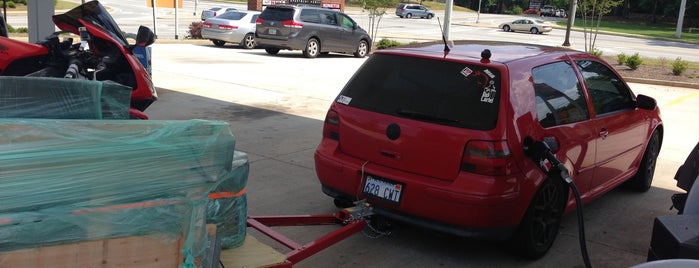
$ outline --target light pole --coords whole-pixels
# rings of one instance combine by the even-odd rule
[[[565,38],[564,42],[561,46],[569,47],[570,45],[570,32],[575,20],[576,8],[576,0],[571,0],[570,2],[568,18],[568,22],[566,28]]]
[[[479,4],[478,8],[477,15],[476,23],[479,23],[479,18],[481,10],[481,6],[482,0],[479,0]]]

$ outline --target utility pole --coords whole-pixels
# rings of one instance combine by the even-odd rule
[[[570,0],[569,11],[568,16],[568,20],[566,28],[565,38],[564,42],[561,46],[569,47],[571,46],[570,41],[570,32],[575,20],[576,9],[577,3],[576,5],[576,0]]]
[[[681,35],[683,23],[683,18],[685,14],[686,2],[686,0],[681,0],[681,4],[678,16],[678,21],[677,23],[675,37],[677,38],[681,38]]]
[[[444,40],[449,40],[449,30],[451,22],[451,15],[453,7],[453,0],[446,0],[445,8],[445,12],[443,30]]]

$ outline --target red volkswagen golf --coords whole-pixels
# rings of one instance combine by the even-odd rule
[[[663,134],[663,126],[655,100],[647,96],[634,94],[617,72],[601,59],[587,53],[559,48],[514,43],[469,41],[459,42],[447,52],[443,44],[434,43],[376,51],[355,74],[330,106],[325,120],[322,139],[315,154],[315,168],[324,193],[332,197],[339,206],[361,199],[369,200],[378,215],[449,233],[470,237],[509,240],[519,253],[532,258],[543,257],[555,239],[563,213],[575,209],[574,198],[560,177],[546,171],[547,162],[528,157],[524,149],[525,140],[544,141],[566,166],[585,203],[624,183],[634,189],[643,192],[650,188]]]

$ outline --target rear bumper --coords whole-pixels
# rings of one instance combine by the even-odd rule
[[[408,214],[385,207],[379,206],[372,204],[372,211],[378,215],[384,216],[395,220],[424,228],[455,235],[463,237],[490,240],[505,240],[511,237],[516,232],[516,226],[510,227],[473,228],[450,224],[431,219],[423,218]],[[328,187],[322,186],[323,193],[337,199],[354,201],[355,198],[344,194]]]
[[[256,35],[256,41],[259,46],[265,48],[274,48],[294,50],[301,50],[305,49],[307,41],[305,39],[297,38],[279,39],[269,38],[262,36]]]
[[[488,181],[484,178],[459,178],[451,182],[395,170],[377,164],[365,163],[360,160],[342,154],[321,144],[315,154],[316,172],[325,193],[334,198],[352,201],[359,199],[366,199],[378,214],[424,227],[467,237],[502,239],[509,237],[517,227],[527,207],[526,202],[522,202],[516,182],[521,178],[504,178],[502,182]],[[399,205],[363,195],[362,191],[366,173],[405,184]],[[491,193],[484,193],[484,187],[490,187]]]
[[[218,32],[212,30],[202,29],[201,34],[203,39],[220,40],[232,43],[240,43],[242,40],[245,34],[239,33],[235,31]]]

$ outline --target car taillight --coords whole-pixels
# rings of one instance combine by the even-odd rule
[[[339,115],[336,111],[332,110],[329,110],[326,115],[326,117],[324,122],[323,133],[323,137],[335,140],[339,140]]]
[[[282,21],[282,25],[285,27],[292,28],[302,28],[303,26],[303,24],[301,23],[299,23],[293,20],[285,20],[287,21]]]
[[[202,24],[202,27],[206,28],[210,28],[214,25],[213,24],[209,22],[206,22]]]
[[[238,29],[238,26],[224,25],[219,25],[219,29],[231,30],[232,29]]]
[[[261,25],[264,21],[264,19],[263,19],[259,17],[258,17],[255,22],[257,25]]]
[[[467,143],[462,159],[461,170],[478,174],[499,176],[512,174],[515,167],[513,158],[506,141],[483,141],[475,140]]]

